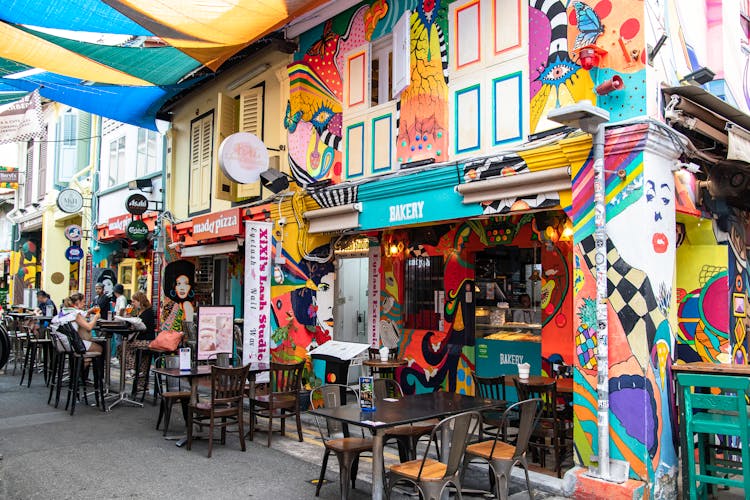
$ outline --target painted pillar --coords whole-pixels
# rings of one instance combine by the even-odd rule
[[[631,463],[631,478],[646,482],[655,498],[672,498],[676,497],[677,459],[673,436],[674,406],[670,367],[673,361],[674,330],[669,320],[672,308],[676,245],[674,179],[672,170],[677,154],[670,140],[660,128],[641,124],[609,130],[605,150],[606,187],[609,332],[610,457]],[[592,163],[590,157],[581,168],[573,168],[574,253],[574,325],[577,353],[575,369],[576,392],[574,396],[575,418],[574,438],[578,456],[586,467],[598,454],[596,381],[595,300],[596,286],[594,254]]]

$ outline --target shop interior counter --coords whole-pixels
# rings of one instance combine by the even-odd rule
[[[476,313],[476,347],[475,358],[477,375],[485,377],[494,377],[502,375],[512,375],[518,373],[517,365],[521,363],[528,363],[530,367],[530,375],[541,375],[541,324],[535,323],[507,322],[503,313],[508,309],[491,306],[478,306]]]

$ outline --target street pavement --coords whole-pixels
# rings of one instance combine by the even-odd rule
[[[304,443],[297,442],[293,421],[287,424],[288,438],[274,434],[271,448],[266,447],[266,432],[257,432],[255,442],[247,442],[247,451],[242,454],[236,434],[228,434],[226,446],[215,441],[212,459],[207,459],[207,441],[195,441],[191,451],[176,447],[174,441],[165,440],[155,426],[158,410],[147,396],[144,408],[119,405],[107,413],[81,404],[72,417],[62,407],[58,409],[46,404],[48,391],[41,375],[35,376],[31,387],[18,386],[20,377],[0,372],[0,499],[81,499],[140,498],[227,499],[246,498],[275,500],[313,498],[323,452],[322,444],[310,416],[305,416]],[[536,499],[554,500],[560,485],[558,480],[532,473]],[[370,460],[363,457],[356,488],[351,495],[352,500],[367,499],[370,495]],[[320,499],[339,499],[337,461],[331,456],[326,477],[329,482],[322,487]],[[485,469],[471,466],[464,486],[485,489],[489,486]],[[519,469],[511,486],[512,500],[529,498],[520,479],[524,476]],[[184,423],[178,406],[173,411],[170,433],[184,431]],[[396,448],[386,447],[386,466],[397,461]],[[415,498],[405,495],[394,495],[395,499]]]

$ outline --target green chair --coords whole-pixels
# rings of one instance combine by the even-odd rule
[[[746,495],[750,494],[750,454],[747,397],[750,392],[750,379],[746,377],[702,374],[678,373],[677,379],[684,402],[684,410],[683,414],[687,444],[687,449],[682,451],[687,455],[687,471],[689,487],[689,496],[690,500],[707,496],[707,486],[712,484],[732,487],[743,488]],[[732,450],[734,454],[741,455],[741,463],[729,460],[718,460],[714,453],[709,453],[709,448],[714,449],[718,436],[739,436],[740,446]],[[696,461],[693,446],[696,433],[698,445],[699,469],[696,474]],[[741,475],[739,479],[729,477]]]

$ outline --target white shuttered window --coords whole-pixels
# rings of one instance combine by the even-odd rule
[[[190,165],[190,188],[189,211],[193,213],[210,210],[211,180],[211,175],[213,151],[213,111],[191,122]]]

